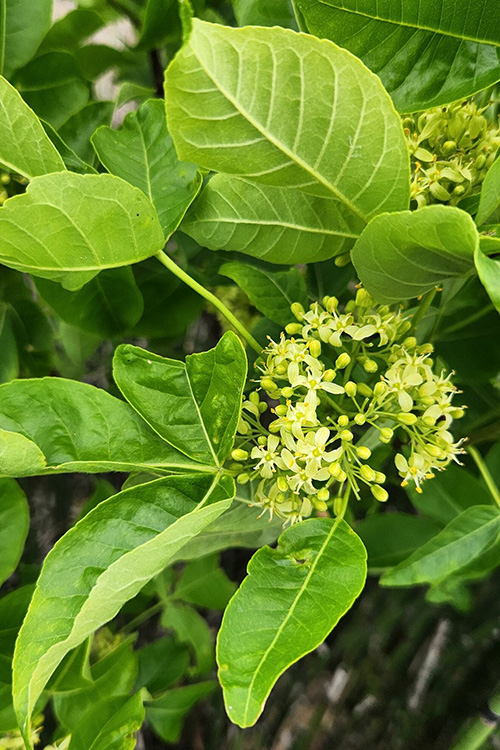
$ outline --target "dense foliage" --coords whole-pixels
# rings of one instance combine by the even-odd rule
[[[500,566],[500,279],[500,14],[496,0],[420,0],[414,3],[365,2],[362,14],[354,0],[83,0],[54,22],[52,0],[0,0],[0,584],[0,748],[43,747],[61,750],[133,750],[142,727],[165,743],[178,742],[187,713],[221,688],[228,718],[242,729],[255,725],[277,680],[293,663],[318,648],[362,593],[369,573],[386,589],[425,586],[427,602],[465,617],[475,609],[480,587]],[[500,695],[494,693],[485,717],[455,731],[458,750],[480,748],[494,730]],[[43,543],[38,521],[68,473],[80,501],[64,501],[50,544]],[[128,27],[128,44],[107,46],[117,22]],[[227,549],[236,561],[228,576]]]

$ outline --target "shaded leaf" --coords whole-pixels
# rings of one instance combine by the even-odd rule
[[[379,302],[388,303],[416,297],[432,289],[445,278],[465,275],[473,266],[474,252],[478,244],[478,235],[474,222],[468,214],[456,207],[432,205],[413,212],[407,211],[379,216],[371,221],[353,248],[352,259],[359,277],[367,290]]]
[[[41,123],[46,133],[59,153],[64,163],[64,165],[68,170],[82,174],[98,174],[94,167],[84,161],[64,142],[57,131],[47,122],[41,119]]]
[[[21,557],[29,528],[29,509],[25,494],[15,481],[8,479],[0,479],[0,585],[14,572]]]
[[[500,529],[500,513],[497,508],[485,506],[476,506],[466,510],[454,519],[438,534],[412,554],[409,558],[385,573],[380,580],[382,586],[407,586],[439,582],[469,563],[487,549],[498,537]]]
[[[235,0],[234,5],[234,11],[239,26],[253,25],[262,26],[280,26],[297,30],[297,26],[293,9],[292,0],[274,0],[273,4],[265,0]]]
[[[315,262],[348,251],[364,227],[364,223],[357,217],[345,213],[336,198],[309,194],[294,187],[283,187],[270,186],[228,175],[216,175],[210,180],[182,223],[180,228],[191,236],[200,244],[214,250],[220,249],[241,252],[269,262],[284,263]]]
[[[159,574],[177,551],[230,505],[235,488],[229,477],[215,478],[191,475],[169,477],[123,491],[98,506],[67,532],[46,557],[29,611],[18,637],[14,659],[14,702],[20,726],[27,742],[29,731],[29,720],[36,701],[50,677],[66,653],[115,616],[126,601],[134,597],[148,580]]]
[[[43,40],[37,52],[41,54],[54,50],[63,50],[72,51],[76,48],[96,31],[103,26],[104,22],[100,15],[93,10],[86,8],[80,8],[69,12],[53,24]]]
[[[133,750],[136,746],[136,733],[140,728],[143,722],[145,714],[141,695],[138,693],[132,697],[122,696],[103,700],[91,707],[81,718],[72,735],[69,750]]]
[[[205,353],[188,355],[185,363],[177,360],[167,359],[130,345],[121,345],[116,351],[114,359],[114,376],[118,386],[126,399],[162,438],[186,455],[197,461],[218,465],[227,457],[231,450],[241,409],[241,399],[247,371],[247,358],[238,336],[228,331],[214,348]]]
[[[161,624],[164,628],[173,630],[178,641],[186,645],[192,653],[195,666],[190,669],[191,674],[205,675],[211,671],[214,666],[214,644],[211,630],[205,619],[192,608],[179,603],[169,603],[164,610],[161,617]]]
[[[155,733],[163,740],[173,743],[179,740],[184,719],[196,703],[213,692],[217,685],[215,681],[206,681],[177,688],[167,691],[161,696],[153,700],[146,702],[146,719],[151,725]]]
[[[66,289],[77,290],[104,269],[128,265],[149,257],[160,250],[164,243],[162,231],[153,208],[142,192],[116,177],[109,175],[82,175],[69,172],[62,172],[35,178],[29,185],[26,193],[8,199],[0,210],[0,262],[13,268],[62,283]]]
[[[65,169],[64,162],[46,134],[37,116],[23,100],[17,90],[0,76],[0,126],[2,134],[0,141],[0,162],[10,170],[20,174],[30,179],[36,176]]]
[[[6,24],[4,59],[4,74],[9,78],[14,71],[27,63],[35,54],[40,44],[51,25],[52,17],[52,0],[39,0],[35,3],[30,0],[5,0]]]
[[[55,378],[20,380],[0,386],[0,473],[14,476],[24,476],[51,473],[151,470],[196,470],[196,466],[160,439],[144,422],[131,407],[102,390],[84,383]]]
[[[70,117],[59,130],[60,136],[67,145],[84,161],[92,165],[95,159],[95,153],[89,138],[99,126],[105,126],[110,123],[114,110],[114,103],[110,101],[93,101],[88,104]]]
[[[431,520],[414,515],[390,512],[392,513],[378,513],[367,517],[357,524],[355,529],[367,549],[369,569],[378,569],[390,567],[396,565],[408,557],[416,548],[421,546],[438,533],[439,529]]]
[[[211,555],[191,562],[186,565],[175,591],[175,598],[203,607],[224,610],[230,599],[235,592],[236,586],[227,576],[224,571],[219,565],[219,561],[217,555]]]
[[[477,272],[489,296],[497,311],[500,312],[500,259],[490,258],[482,252],[481,247],[477,247],[475,251],[474,258]],[[499,249],[500,251],[500,242]]]
[[[138,652],[138,673],[135,688],[145,687],[153,694],[161,692],[175,683],[186,673],[190,662],[188,649],[176,639],[169,637],[163,637],[145,645]]]
[[[497,17],[496,0],[478,0],[472,4],[467,0],[421,0],[403,3],[392,1],[381,3],[376,0],[367,0],[361,5],[355,0],[293,0],[306,30],[318,36],[331,39],[357,56],[374,72],[378,74],[400,112],[412,112],[451,102],[471,95],[495,83],[500,77],[500,51],[496,45],[500,44],[499,26],[492,21]]]
[[[248,575],[226,609],[218,639],[217,658],[227,712],[232,721],[243,727],[252,726],[262,711],[269,693],[279,676],[293,663],[318,646],[350,607],[364,586],[366,574],[366,552],[361,541],[345,522],[331,519],[311,519],[291,527],[281,535],[276,549],[265,547],[257,551],[248,565]]]
[[[500,205],[500,160],[496,159],[488,171],[481,186],[480,200],[478,210],[476,216],[476,223],[480,226],[485,223],[498,208]]]

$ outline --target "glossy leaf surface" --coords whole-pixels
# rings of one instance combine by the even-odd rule
[[[227,712],[232,721],[243,727],[251,726],[259,717],[272,687],[287,667],[318,646],[350,607],[364,586],[366,574],[366,551],[361,541],[345,522],[328,519],[311,519],[287,529],[281,536],[276,550],[265,546],[254,555],[248,566],[248,575],[226,609],[218,639],[217,658]]]
[[[126,490],[100,504],[62,537],[46,558],[29,611],[18,638],[14,660],[14,701],[20,725],[26,736],[33,707],[50,676],[65,655],[99,627],[114,617],[126,601],[135,596],[145,583],[163,570],[176,552],[230,505],[234,490],[232,480],[186,475],[181,477],[173,476]]]
[[[201,177],[194,164],[179,161],[170,135],[166,127],[165,110],[162,100],[148,100],[135,112],[128,114],[122,126],[117,131],[105,126],[98,129],[91,138],[100,160],[108,171],[120,177],[143,191],[156,208],[161,225],[166,236],[170,235],[177,227],[188,207],[198,192],[201,185]]]
[[[227,457],[232,447],[241,408],[241,399],[247,371],[247,361],[243,347],[235,334],[227,332],[214,349],[186,357],[186,363],[177,360],[167,359],[130,345],[122,345],[116,351],[114,361],[114,374],[116,382],[126,399],[163,439],[192,459],[216,466]]]
[[[354,247],[352,253],[352,259],[359,277],[366,288],[378,302],[390,303],[419,296],[433,288],[445,278],[464,275],[473,268],[474,252],[478,244],[478,235],[474,222],[468,214],[455,207],[432,205],[413,212],[408,211],[382,215],[372,220]]]
[[[62,283],[65,288],[75,290],[80,288],[101,270],[131,264],[149,257],[160,250],[164,244],[163,234],[152,205],[141,192],[124,181],[110,175],[85,175],[63,172],[37,178],[29,185],[26,193],[9,199],[0,210],[0,262],[13,268]]]
[[[400,112],[411,112],[451,102],[469,96],[494,83],[500,78],[500,35],[496,0],[413,0],[409,2],[366,0],[362,3],[352,0],[293,0],[306,30],[320,37],[326,37],[355,54],[374,72],[378,74]]]

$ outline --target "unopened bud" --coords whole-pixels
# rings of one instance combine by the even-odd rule
[[[274,381],[269,377],[268,378],[267,376],[262,378],[261,382],[262,388],[268,392],[276,391],[278,387]]]
[[[442,449],[432,444],[427,444],[425,447],[426,452],[430,455],[435,458],[442,458],[444,457]]]
[[[388,427],[383,427],[380,431],[379,437],[380,441],[384,443],[388,443],[392,440],[394,433],[392,429]]]
[[[386,476],[383,472],[377,471],[375,473],[375,482],[379,484],[382,483],[384,483],[386,480]]]
[[[320,357],[321,353],[321,343],[318,339],[314,339],[309,342],[309,350],[312,357],[316,358]]]
[[[350,253],[346,253],[337,256],[334,258],[334,262],[337,267],[342,267],[347,266],[350,262],[351,260]]]
[[[348,381],[345,385],[344,387],[346,395],[350,398],[354,398],[355,397],[357,392],[357,388],[356,384],[352,381]]]
[[[362,464],[360,468],[360,472],[365,481],[369,482],[373,482],[375,479],[375,472],[371,467],[366,464]]]
[[[415,424],[417,421],[417,417],[414,413],[408,412],[401,412],[397,414],[397,420],[402,424],[410,426]]]
[[[294,393],[294,389],[290,386],[287,386],[282,389],[282,395],[286,398],[290,398],[292,397]]]
[[[287,325],[286,324],[285,330],[288,334],[293,335],[301,334],[303,326],[301,324],[297,323],[291,323]]]
[[[357,390],[360,395],[364,397],[369,398],[373,395],[373,392],[371,388],[368,384],[362,382],[357,384]]]
[[[450,415],[451,415],[453,419],[458,419],[462,418],[465,414],[465,410],[462,408],[458,408],[451,410]]]
[[[368,460],[371,456],[371,451],[368,447],[364,445],[361,445],[356,447],[356,451],[358,456],[363,460]]]
[[[346,442],[350,442],[353,440],[354,436],[352,432],[349,430],[345,429],[341,431],[339,436],[341,440]]]
[[[316,498],[317,496],[317,499],[325,503],[329,500],[330,495],[329,491],[326,487],[322,487],[318,492]]]
[[[250,480],[250,476],[247,472],[239,474],[236,478],[236,480],[238,484],[242,485],[246,484]]]
[[[293,315],[297,318],[297,320],[301,321],[304,315],[304,307],[298,302],[294,302],[291,306],[291,311]]]
[[[406,348],[411,349],[415,348],[417,344],[417,339],[413,336],[411,336],[406,338],[403,342],[403,346]]]
[[[362,287],[357,290],[355,301],[356,305],[362,307],[370,307],[374,305],[374,301],[370,294]]]
[[[344,502],[344,498],[341,496],[336,496],[333,502],[333,508],[335,515],[339,515],[342,511]]]
[[[340,415],[338,419],[338,423],[339,427],[343,428],[348,426],[349,422],[349,418],[347,415],[343,414],[341,415]]]
[[[338,307],[339,303],[339,301],[335,296],[331,296],[329,297],[325,297],[324,300],[324,304],[326,309],[331,313],[335,311]]]
[[[326,382],[331,382],[335,379],[336,375],[336,374],[335,370],[331,369],[327,369],[323,374],[323,380]]]
[[[283,476],[279,476],[277,480],[277,484],[279,491],[284,492],[288,491],[288,484],[286,478]]]
[[[281,428],[280,424],[278,420],[274,420],[274,421],[270,423],[268,428],[270,432],[274,434],[275,433],[279,432],[280,428]]]
[[[248,400],[255,405],[259,406],[260,400],[259,396],[256,391],[252,391],[248,396]]]
[[[373,391],[374,397],[378,398],[382,397],[387,391],[387,385],[384,381],[380,381],[375,384]]]
[[[366,423],[366,418],[364,414],[360,413],[359,413],[355,415],[353,419],[356,424],[361,426],[362,425]]]
[[[374,360],[366,357],[362,363],[364,368],[366,372],[373,373],[377,372],[378,368],[377,364]]]
[[[246,461],[248,458],[248,451],[238,448],[233,450],[231,454],[232,458],[236,461]]]
[[[449,156],[454,153],[457,149],[457,145],[455,141],[451,140],[449,140],[444,143],[442,147],[442,151],[445,156]]]
[[[280,404],[274,408],[276,409],[274,410],[277,415],[281,417],[286,415],[288,411],[288,410],[287,406],[283,404]]]
[[[377,484],[371,486],[371,491],[376,500],[380,502],[386,502],[388,498],[388,492],[384,488]]]
[[[336,360],[335,365],[337,369],[343,369],[347,367],[350,363],[351,362],[351,358],[349,354],[347,352],[343,352],[338,356]]]

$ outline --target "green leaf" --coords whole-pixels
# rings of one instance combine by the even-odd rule
[[[308,299],[306,285],[303,275],[295,268],[285,271],[260,265],[256,266],[236,261],[223,264],[219,269],[219,273],[230,278],[240,286],[247,295],[254,306],[267,317],[284,327],[294,318],[289,308],[293,302],[300,302],[303,306],[307,306]]]
[[[34,585],[25,585],[7,594],[0,599],[0,732],[2,733],[17,729],[17,722],[12,701],[12,659],[17,635],[27,611],[34,589]]]
[[[137,48],[147,50],[160,46],[164,46],[167,41],[173,41],[179,39],[181,34],[181,25],[179,16],[178,3],[173,0],[147,0],[143,18],[142,26]]]
[[[131,345],[121,345],[116,351],[114,361],[114,376],[118,386],[126,399],[162,438],[190,458],[217,466],[226,459],[231,450],[241,409],[241,399],[247,371],[247,358],[238,336],[228,331],[213,350],[199,354],[193,354],[186,357],[186,362],[164,358]]]
[[[103,271],[77,292],[71,292],[64,289],[58,284],[47,280],[37,279],[35,283],[38,291],[44,301],[66,322],[78,328],[106,337],[112,337],[129,330],[139,321],[144,309],[144,302],[135,282],[131,268],[125,267]]]
[[[15,334],[13,328],[11,310],[4,304],[0,302],[0,349],[1,353],[0,366],[0,383],[8,382],[19,376],[19,354]]]
[[[58,473],[148,470],[158,471],[203,470],[202,466],[194,464],[161,440],[144,422],[129,405],[102,390],[84,383],[55,378],[20,380],[0,386],[0,473],[13,476],[27,476],[48,473]]]
[[[481,187],[480,200],[478,210],[476,216],[476,222],[479,227],[487,221],[500,205],[500,160],[497,159],[487,172]]]
[[[0,210],[0,262],[15,269],[60,282],[69,290],[79,289],[102,270],[131,264],[151,256],[160,250],[165,242],[154,208],[140,191],[119,178],[109,175],[82,175],[69,172],[61,172],[36,178],[29,185],[26,193],[8,199]]]
[[[134,60],[125,50],[118,50],[112,47],[101,44],[86,44],[85,46],[77,48],[74,53],[79,69],[84,78],[90,81],[94,81],[106,72],[112,68],[117,69],[130,66]],[[124,102],[118,97],[116,104],[117,107]],[[131,84],[141,88],[140,84]],[[152,94],[151,89],[147,89],[151,92],[148,95]]]
[[[65,169],[64,162],[46,134],[37,116],[23,100],[18,92],[10,83],[0,76],[0,128],[2,135],[0,142],[0,162],[10,170],[18,173],[30,179],[36,176]]]
[[[166,691],[161,697],[146,702],[146,719],[159,737],[167,742],[175,743],[179,740],[182,729],[184,718],[199,701],[213,692],[217,686],[215,681],[206,681]]]
[[[445,471],[437,474],[433,479],[424,483],[422,493],[417,493],[410,484],[405,489],[414,507],[439,524],[444,526],[465,510],[475,505],[488,505],[494,503],[486,487],[482,485],[474,475],[463,467],[452,463]]]
[[[169,603],[161,615],[161,624],[163,628],[172,629],[175,633],[178,640],[189,648],[194,657],[195,667],[190,670],[193,674],[205,675],[210,672],[214,666],[214,644],[211,630],[205,619],[192,608],[179,603]]]
[[[277,519],[269,522],[260,517],[260,510],[255,507],[251,507],[244,502],[237,502],[218,518],[197,537],[184,546],[174,560],[190,560],[204,557],[209,554],[230,548],[246,548],[255,549],[274,542],[282,531],[282,522]],[[241,500],[240,496],[245,487],[238,486],[236,499]]]
[[[138,693],[132,697],[126,696],[105,699],[94,705],[81,717],[72,734],[69,750],[133,750],[136,746],[136,734],[143,722],[145,713],[141,695]]]
[[[83,161],[62,139],[56,130],[47,122],[41,119],[41,123],[47,135],[59,153],[63,160],[65,166],[68,170],[82,174],[97,174],[97,170],[92,166]]]
[[[52,0],[37,0],[35,4],[30,0],[4,0],[6,13],[4,63],[4,75],[10,77],[14,71],[27,63],[35,54],[45,35],[51,26],[52,16]],[[4,135],[2,127],[2,139]]]
[[[466,510],[454,519],[438,534],[417,550],[406,560],[384,574],[379,583],[384,586],[409,586],[427,583],[437,583],[469,563],[493,544],[498,537],[500,529],[500,512],[496,507],[476,506]]]
[[[484,254],[480,246],[478,246],[475,251],[474,257],[477,273],[497,311],[500,312],[500,260],[491,258]]]
[[[81,8],[69,12],[53,24],[38,49],[37,54],[42,54],[54,50],[66,50],[72,52],[84,41],[104,25],[104,22],[100,15],[91,9]]]
[[[188,649],[176,639],[169,637],[164,637],[147,644],[138,651],[138,674],[135,686],[137,690],[145,686],[149,693],[155,694],[160,692],[179,681],[187,671],[190,659]]]
[[[105,126],[100,127],[93,135],[92,142],[100,160],[109,171],[144,191],[155,207],[165,235],[169,236],[176,229],[190,204],[200,189],[202,178],[194,164],[179,161],[170,135],[167,130],[163,100],[148,100],[135,112],[129,113],[120,129],[114,130]]]
[[[104,127],[111,122],[114,110],[114,103],[110,101],[93,101],[88,104],[70,117],[60,129],[59,133],[64,142],[83,160],[92,165],[95,159],[95,153],[89,138],[99,126]]]
[[[335,206],[335,217],[341,217],[339,232],[353,225],[359,229],[378,213],[407,208],[409,200],[409,175],[408,154],[399,119],[378,79],[348,53],[332,44],[284,29],[250,27],[235,29],[205,23],[195,18],[189,39],[166,70],[167,120],[180,158],[194,161],[205,168],[249,178],[270,186],[301,188],[309,194],[329,198]],[[270,218],[267,206],[265,219]]]
[[[192,237],[200,244],[214,250],[221,249],[240,252],[271,262],[284,263],[315,262],[348,251],[365,226],[358,217],[346,213],[336,198],[312,195],[292,187],[275,187],[227,175],[216,175],[208,183],[181,225],[181,229]]]
[[[216,554],[192,561],[186,565],[175,591],[174,597],[201,607],[224,610],[230,599],[235,592],[236,586],[227,576],[220,566]]]
[[[17,641],[14,659],[14,702],[20,726],[26,741],[29,733],[29,720],[37,699],[52,674],[65,655],[98,628],[113,618],[125,603],[136,595],[148,580],[159,574],[178,550],[228,507],[234,494],[234,485],[229,477],[215,478],[191,475],[164,478],[123,491],[98,506],[65,534],[46,557],[30,607]]]
[[[0,479],[0,585],[14,572],[21,557],[29,528],[29,509],[25,494],[15,481],[8,479]]]
[[[407,558],[416,548],[421,546],[438,533],[439,529],[431,520],[414,515],[390,512],[392,513],[378,513],[367,517],[357,524],[355,529],[365,545],[368,555],[368,566],[372,571],[394,566]]]
[[[500,53],[496,45],[500,44],[499,24],[495,22],[498,12],[496,0],[478,0],[472,3],[468,0],[417,0],[409,2],[366,0],[361,4],[355,0],[294,0],[306,30],[317,36],[331,39],[357,56],[374,72],[378,74],[400,112],[412,112],[447,103],[469,96],[495,83],[500,77]]]
[[[29,105],[37,114],[41,118],[48,121],[56,130],[65,123],[70,116],[86,105],[89,99],[89,84],[84,80],[73,55],[63,51],[53,51],[37,57],[16,73],[13,82]]]
[[[218,639],[217,658],[227,712],[232,721],[242,727],[253,726],[261,713],[268,695],[279,676],[293,663],[318,646],[350,607],[363,588],[366,576],[366,551],[361,541],[344,521],[328,519],[311,519],[291,527],[281,535],[276,549],[265,547],[256,552],[248,566],[248,575],[226,609]]]
[[[419,296],[433,288],[445,278],[465,275],[473,266],[474,252],[478,244],[478,234],[473,220],[467,213],[455,207],[432,205],[413,212],[407,211],[379,216],[371,221],[353,248],[352,259],[359,277],[369,293],[379,302],[390,303]]]
[[[271,3],[266,0],[234,0],[234,12],[239,26],[255,25],[258,26],[280,26],[285,28],[298,29],[292,4],[292,0],[275,0]]]

